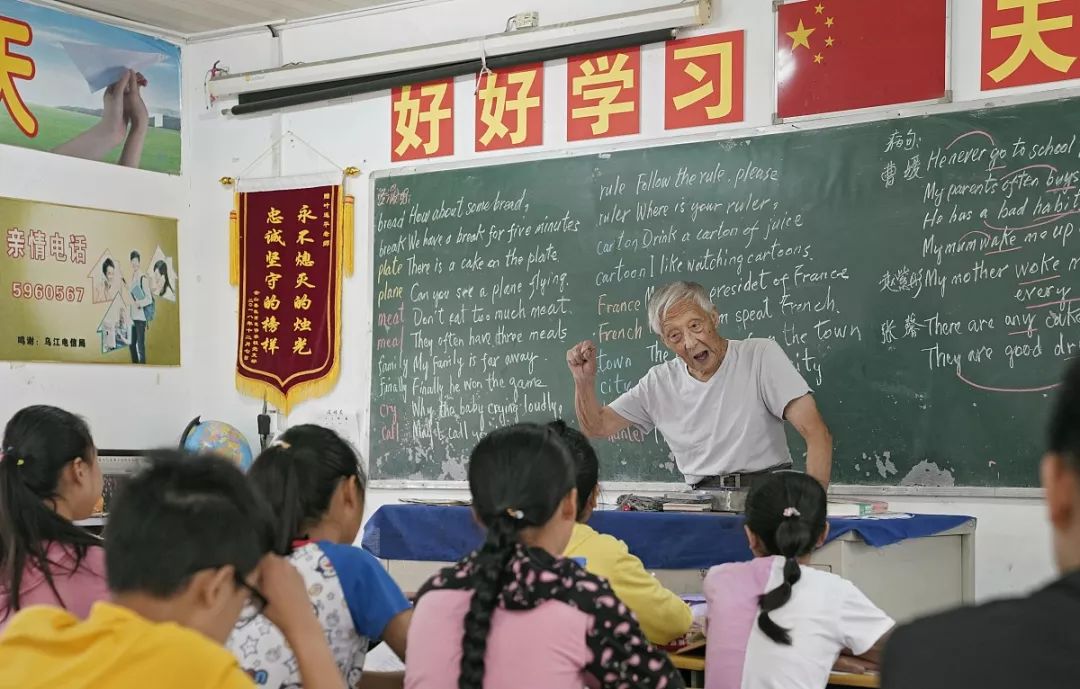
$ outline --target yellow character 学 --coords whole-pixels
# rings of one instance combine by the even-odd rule
[[[633,88],[635,81],[635,71],[626,67],[629,58],[628,54],[618,53],[612,61],[610,56],[604,55],[583,62],[580,68],[582,73],[572,78],[572,92],[586,101],[593,101],[591,105],[572,108],[571,115],[573,119],[596,118],[590,126],[594,135],[605,134],[610,128],[611,115],[633,112],[636,104],[632,101],[615,102],[624,89]]]

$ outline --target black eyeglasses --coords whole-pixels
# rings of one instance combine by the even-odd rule
[[[265,595],[256,588],[247,582],[239,573],[235,573],[235,580],[238,586],[246,590],[248,594],[248,605],[251,609],[250,613],[252,617],[262,614],[268,605],[268,601]]]

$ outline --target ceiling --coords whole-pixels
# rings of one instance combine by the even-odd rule
[[[174,33],[187,35],[257,24],[266,24],[282,20],[296,20],[396,3],[400,0],[62,0],[67,4],[155,27]]]

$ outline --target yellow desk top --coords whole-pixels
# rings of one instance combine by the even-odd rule
[[[875,674],[861,674],[839,673],[830,673],[829,686],[837,686],[860,687],[872,689],[878,689],[881,685],[880,680],[880,676]]]
[[[704,672],[705,667],[705,659],[702,655],[696,654],[677,654],[671,653],[669,656],[674,666],[678,669],[683,670]]]
[[[858,687],[872,689],[878,689],[880,685],[880,677],[876,675],[865,674],[831,673],[829,681],[829,686],[837,686]],[[705,660],[702,655],[691,653],[687,654],[668,654],[676,669],[691,671],[703,672],[705,668]]]

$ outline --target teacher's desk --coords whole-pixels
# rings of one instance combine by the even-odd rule
[[[878,605],[899,622],[974,601],[974,545],[975,519],[965,516],[910,514],[889,514],[870,517],[830,518],[829,542],[814,554],[811,564],[851,580]],[[670,589],[682,594],[701,594],[704,575],[712,565],[752,559],[740,515],[720,513],[628,512],[610,510],[594,512],[589,524],[596,530],[624,540],[633,554]],[[463,557],[481,544],[484,535],[474,521],[470,508],[397,504],[380,507],[365,525],[362,545],[380,559],[403,590],[416,590],[439,569]]]

